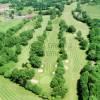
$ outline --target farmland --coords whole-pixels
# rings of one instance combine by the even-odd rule
[[[4,9],[0,13],[0,100],[97,100],[100,96],[100,84],[99,86],[100,78],[100,44],[99,46],[100,40],[100,10],[99,12],[100,4],[96,1],[90,1],[92,0],[86,1],[87,0],[81,1],[77,1],[71,0],[73,1],[63,0],[62,1],[56,0],[28,0],[30,1],[25,0],[23,3],[23,0],[18,1],[0,0],[0,6]]]

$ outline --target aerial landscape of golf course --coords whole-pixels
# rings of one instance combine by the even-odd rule
[[[0,100],[100,100],[100,0],[0,0]]]

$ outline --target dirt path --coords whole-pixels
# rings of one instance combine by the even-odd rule
[[[65,63],[66,74],[65,75],[66,83],[68,88],[68,92],[65,97],[64,100],[78,100],[77,91],[77,80],[78,80],[80,76],[80,72],[83,67],[84,66],[86,62],[85,57],[86,57],[85,52],[85,51],[80,50],[79,45],[77,40],[76,40],[74,35],[70,33],[67,33],[65,34],[66,38],[66,45],[65,47],[67,48],[65,48],[68,55],[68,59]],[[70,5],[66,5],[62,16],[62,19],[64,19],[68,25],[74,25],[76,27],[77,31],[80,30],[81,30],[82,33],[85,38],[87,37],[89,30],[87,25],[74,19],[72,15],[72,10],[75,9],[76,5],[76,3],[74,3]]]

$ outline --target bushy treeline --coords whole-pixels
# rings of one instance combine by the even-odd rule
[[[55,6],[59,7],[59,5],[63,6],[66,2],[68,0],[61,0],[63,1],[55,0],[39,0],[41,1],[35,0],[24,0],[24,4],[23,1],[23,0],[18,1],[20,0],[7,0],[10,1],[13,7],[17,7],[15,8],[19,10],[23,9],[23,7],[27,6],[31,6],[36,10],[45,10],[49,8],[50,7],[54,7],[52,6],[56,7]]]
[[[60,99],[64,98],[65,94],[67,93],[67,89],[65,85],[65,80],[64,76],[65,70],[63,62],[66,58],[67,60],[67,54],[65,50],[65,44],[66,40],[65,42],[64,32],[67,31],[68,28],[65,22],[63,21],[65,20],[61,20],[59,24],[60,28],[60,30],[58,34],[59,44],[58,46],[60,50],[59,53],[59,58],[57,60],[57,68],[55,72],[55,74],[50,84],[50,86],[52,89],[51,95],[53,99],[54,97],[56,100],[59,96]]]
[[[89,25],[90,31],[88,36],[89,40],[89,45],[88,49],[86,53],[87,53],[87,60],[89,60],[89,63],[82,69],[81,74],[80,81],[79,79],[78,86],[78,90],[79,100],[99,100],[100,96],[100,83],[99,85],[100,81],[100,44],[99,46],[100,40],[100,22],[99,24],[100,20],[98,19],[90,19],[89,21],[85,21],[86,24],[87,22],[88,27]]]
[[[96,63],[93,67],[93,65],[89,63],[82,69],[81,74],[81,76],[79,81],[78,84],[78,88],[79,100],[99,100],[100,96],[100,63]]]
[[[19,24],[18,25],[11,27],[13,28],[8,29],[6,33],[0,32],[0,66],[2,66],[10,61],[18,62],[16,61],[18,61],[17,56],[17,55],[21,53],[21,44],[20,46],[22,38],[20,35],[19,37],[15,36],[15,33],[21,29],[28,21],[24,20]],[[30,35],[29,33],[28,35]]]
[[[31,64],[33,68],[37,68],[41,67],[41,58],[39,58],[44,56],[44,42],[46,38],[47,34],[47,33],[45,30],[43,34],[44,35],[38,36],[37,41],[33,42],[31,46],[30,55],[29,59],[30,63]],[[39,21],[42,22],[42,21],[43,20]]]

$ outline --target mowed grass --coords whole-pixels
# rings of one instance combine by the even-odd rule
[[[7,79],[6,79],[1,76],[0,77],[0,100],[41,100],[39,97],[32,93],[26,90],[22,87],[12,82]]]
[[[92,18],[96,18],[100,19],[100,5],[93,5],[85,4],[81,6],[83,10],[85,10],[90,17]]]
[[[43,69],[43,72],[41,73],[40,74],[37,70],[37,73],[34,78],[38,80],[39,81],[39,85],[42,89],[45,94],[46,92],[46,95],[50,95],[51,92],[50,83],[54,75],[53,76],[53,72],[55,72],[56,67],[55,67],[59,52],[58,54],[58,52],[59,48],[58,50],[58,39],[57,35],[59,31],[59,18],[55,19],[54,19],[53,23],[52,21],[53,25],[53,30],[51,32],[47,32],[47,39],[45,41],[45,46],[44,44],[45,51],[45,55],[42,60],[42,65],[40,69]]]
[[[10,28],[18,24],[23,20],[19,19],[6,19],[0,16],[0,32],[5,32]]]
[[[66,85],[68,88],[68,93],[66,95],[64,100],[78,100],[77,95],[77,81],[80,77],[80,72],[83,67],[84,66],[86,62],[85,57],[86,59],[85,51],[80,50],[79,43],[75,38],[75,36],[73,34],[69,33],[65,33],[66,35],[66,45],[65,49],[68,55],[68,62],[65,62],[65,65],[64,63],[66,72],[65,77],[66,81]]]
[[[77,82],[80,77],[80,72],[82,68],[83,68],[86,63],[85,57],[86,59],[85,51],[81,50],[80,51],[79,42],[75,39],[75,35],[71,33],[65,33],[66,39],[66,44],[65,49],[68,55],[68,61],[67,59],[65,63],[64,63],[66,71],[65,76],[64,74],[66,81],[66,85],[68,89],[68,92],[65,97],[64,100],[78,100],[77,91]],[[62,18],[63,19],[65,20],[66,24],[70,25],[74,25],[74,27],[75,27],[77,31],[76,32],[79,30],[82,32],[83,37],[87,39],[87,37],[89,30],[88,26],[84,23],[78,21],[73,18],[72,14],[72,10],[76,8],[76,3],[74,3],[70,5],[66,5],[63,13]]]

